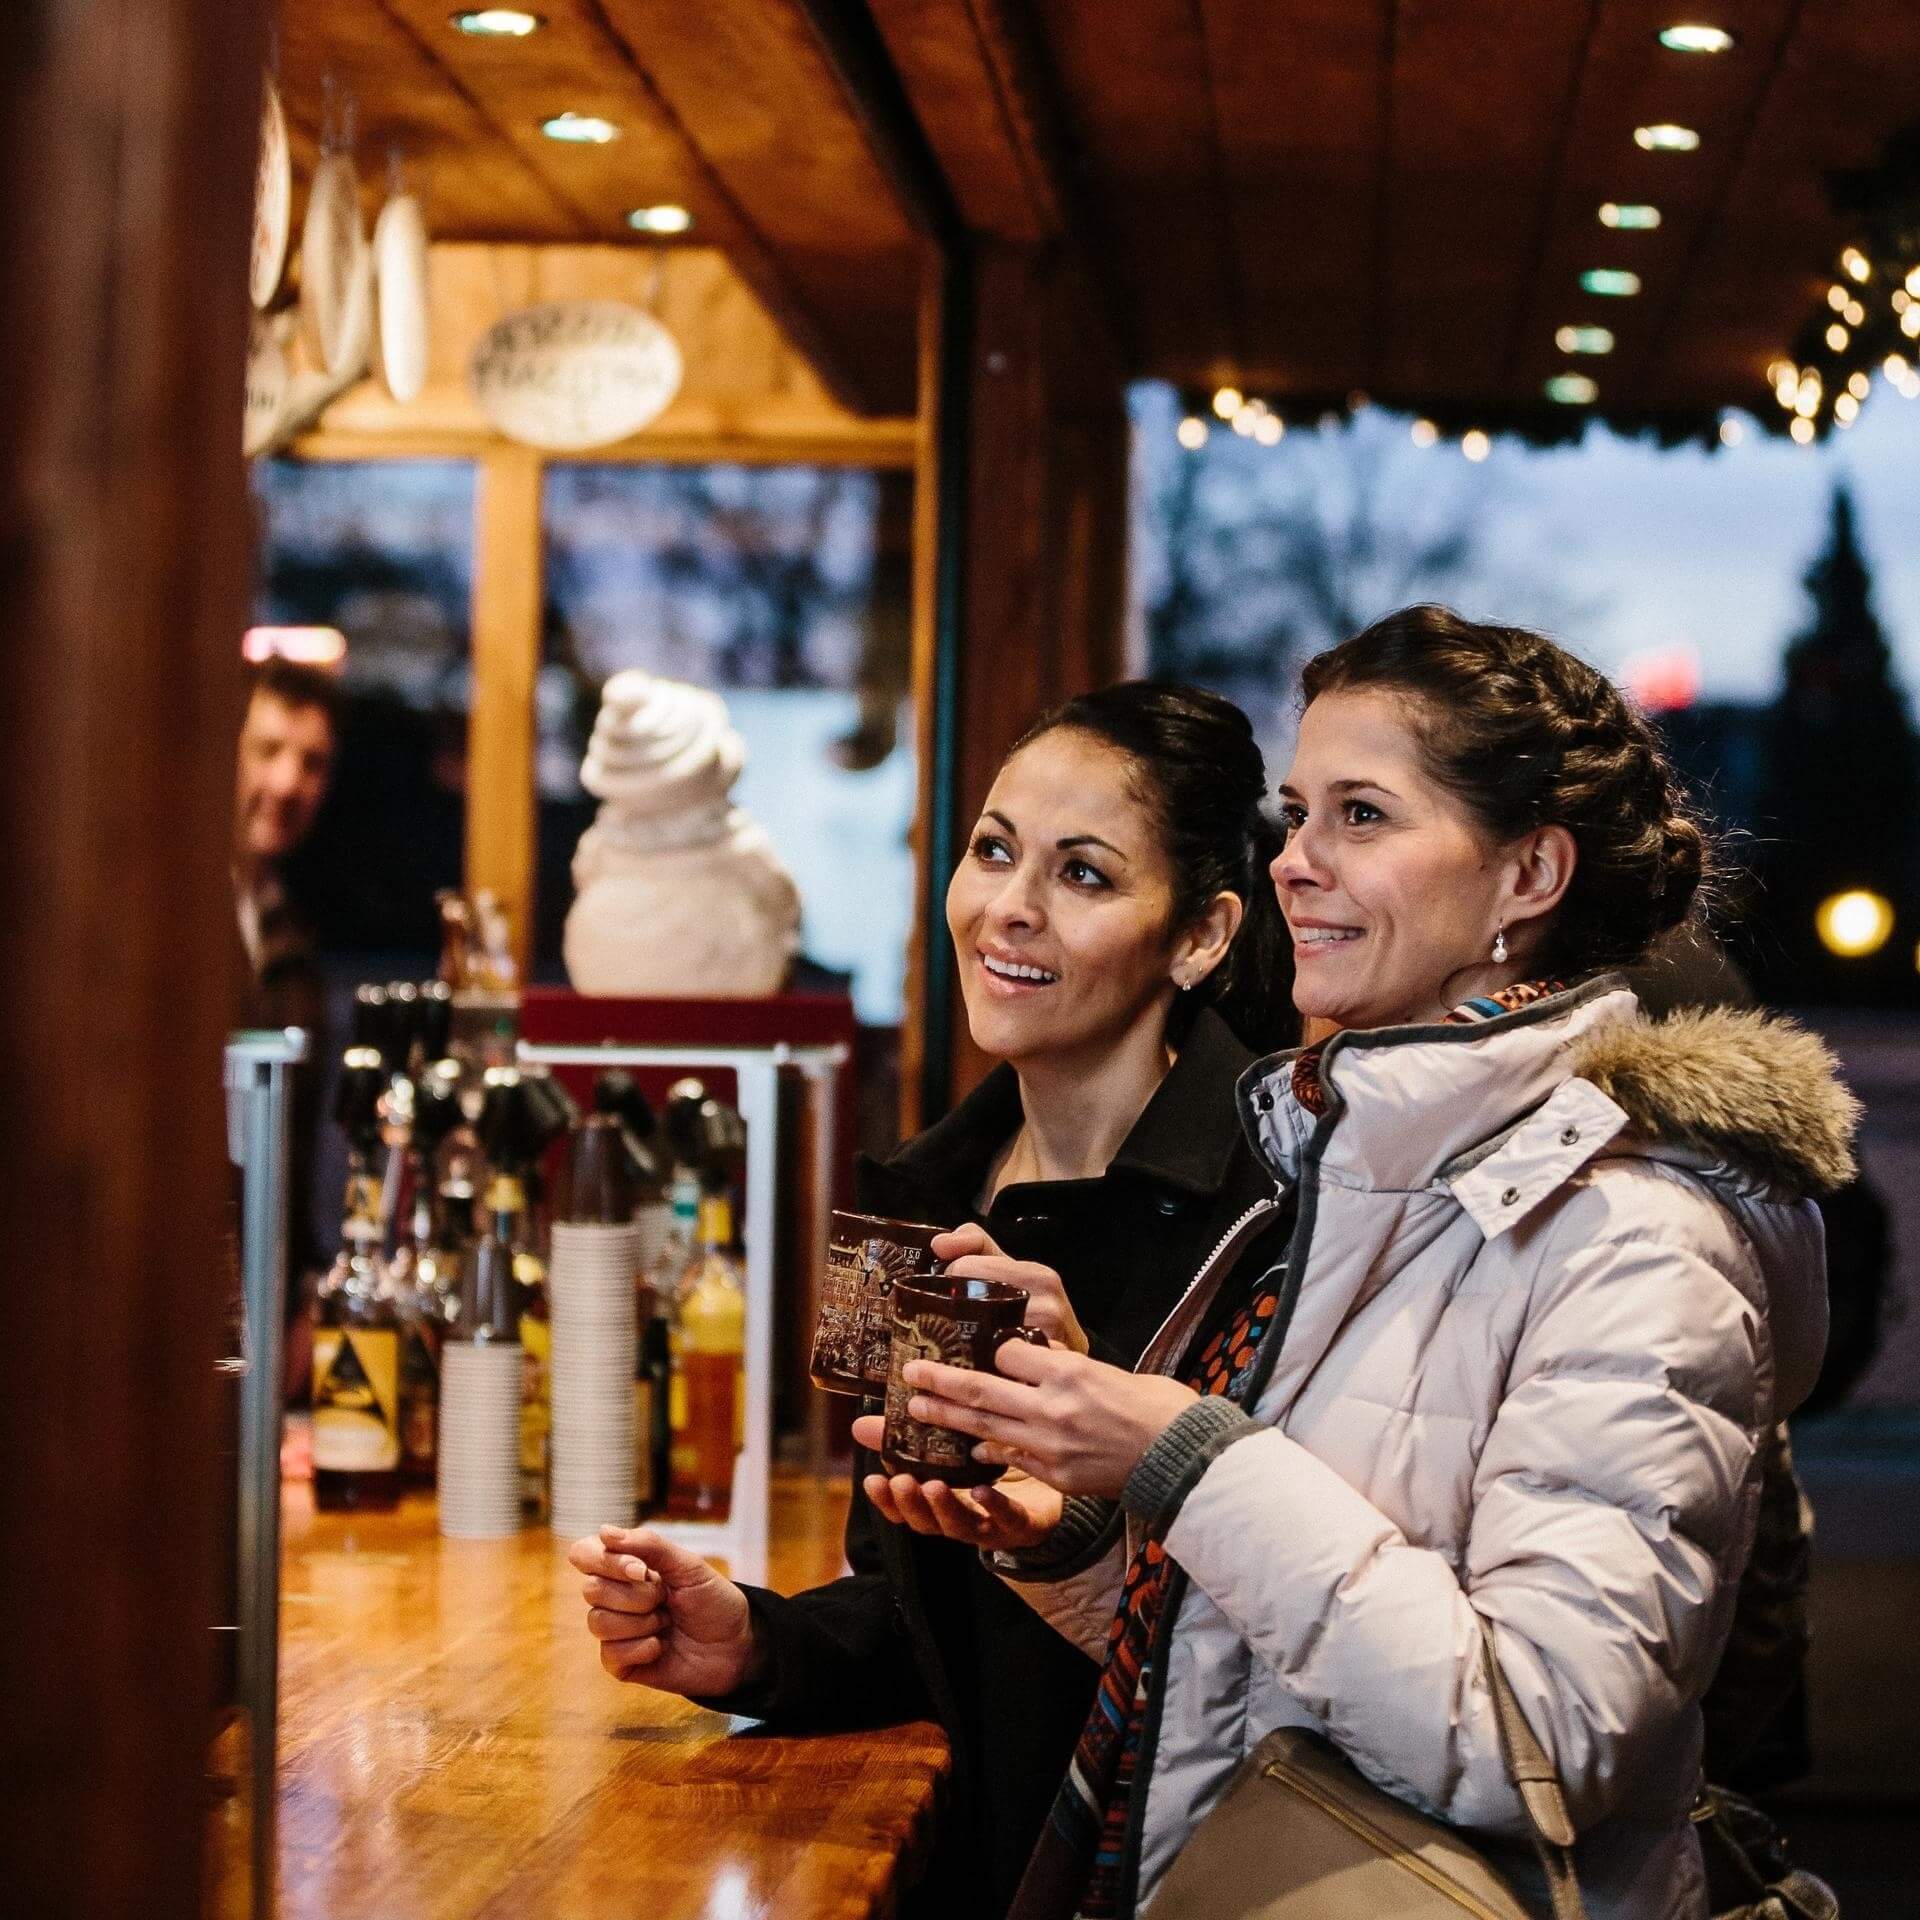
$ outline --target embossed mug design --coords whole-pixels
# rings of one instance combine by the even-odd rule
[[[941,1270],[930,1249],[933,1238],[945,1228],[837,1210],[832,1215],[825,1269],[821,1277],[819,1307],[810,1360],[810,1379],[821,1390],[851,1395],[882,1394],[886,1390],[893,1325],[892,1296],[900,1281],[928,1278]]]
[[[1044,1348],[1046,1334],[1022,1323],[1028,1300],[1025,1290],[985,1279],[898,1282],[892,1294],[893,1326],[886,1390],[885,1423],[880,1459],[886,1471],[961,1487],[981,1486],[1000,1478],[1005,1468],[973,1459],[973,1436],[911,1419],[906,1409],[913,1392],[901,1377],[907,1363],[918,1358],[991,1373],[999,1348],[1014,1338]]]

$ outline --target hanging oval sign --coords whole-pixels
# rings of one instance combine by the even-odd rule
[[[382,378],[394,400],[405,403],[416,399],[424,386],[428,369],[430,334],[428,294],[428,237],[419,199],[403,192],[387,200],[376,223],[372,246],[378,302],[378,362]]]
[[[578,451],[610,444],[641,430],[667,406],[682,383],[683,359],[671,333],[649,314],[618,301],[580,300],[542,304],[509,315],[482,337],[472,356],[468,380],[475,400],[492,424],[506,437],[551,451]]]
[[[263,84],[261,133],[256,176],[256,190],[249,276],[252,305],[259,311],[272,306],[283,278],[291,226],[292,174],[288,132],[278,95],[271,78]]]
[[[243,453],[250,458],[267,451],[282,423],[290,386],[290,368],[279,331],[272,322],[257,316],[253,319],[246,375],[243,435]]]

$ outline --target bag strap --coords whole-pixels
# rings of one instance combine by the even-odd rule
[[[1544,1870],[1550,1890],[1554,1920],[1588,1920],[1578,1885],[1572,1852],[1576,1837],[1556,1768],[1528,1724],[1498,1659],[1491,1622],[1482,1614],[1478,1619],[1504,1764],[1528,1818],[1533,1846]]]

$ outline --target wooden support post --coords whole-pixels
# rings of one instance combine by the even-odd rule
[[[490,888],[507,911],[523,980],[530,962],[536,875],[536,683],[541,654],[544,587],[542,500],[544,460],[530,449],[501,445],[481,460],[477,474],[472,615],[472,693],[468,747],[465,871],[468,889]]]
[[[233,1274],[222,1064],[239,950],[229,866],[251,526],[239,434],[263,10],[248,0],[100,2],[12,10],[0,49],[0,585],[8,629],[0,670],[0,1225],[10,1277],[0,1360],[0,1781],[5,1911],[75,1920],[197,1916],[212,1700],[217,1530],[236,1521],[220,1504],[214,1371]]]
[[[914,689],[921,720],[920,883],[902,1069],[904,1127],[924,1125],[977,1082],[988,1064],[968,1038],[939,903],[951,862],[1007,750],[1036,715],[1071,695],[1116,678],[1122,670],[1128,451],[1123,376],[1086,289],[1071,267],[1050,253],[983,242],[975,247],[959,377],[933,378],[939,341],[923,339],[923,449],[916,528]],[[933,496],[949,435],[962,435],[966,464],[959,496],[943,514]],[[958,565],[958,581],[944,581],[942,565]],[[965,405],[960,418],[947,411],[957,394]],[[944,809],[952,830],[936,833]]]

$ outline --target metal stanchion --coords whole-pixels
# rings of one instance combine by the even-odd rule
[[[249,1814],[251,1911],[256,1920],[269,1920],[273,1907],[276,1839],[280,1452],[289,1157],[290,1071],[307,1053],[306,1034],[293,1029],[235,1034],[225,1051],[229,1156],[242,1172],[243,1359],[238,1466],[238,1693],[248,1721],[251,1791]]]

